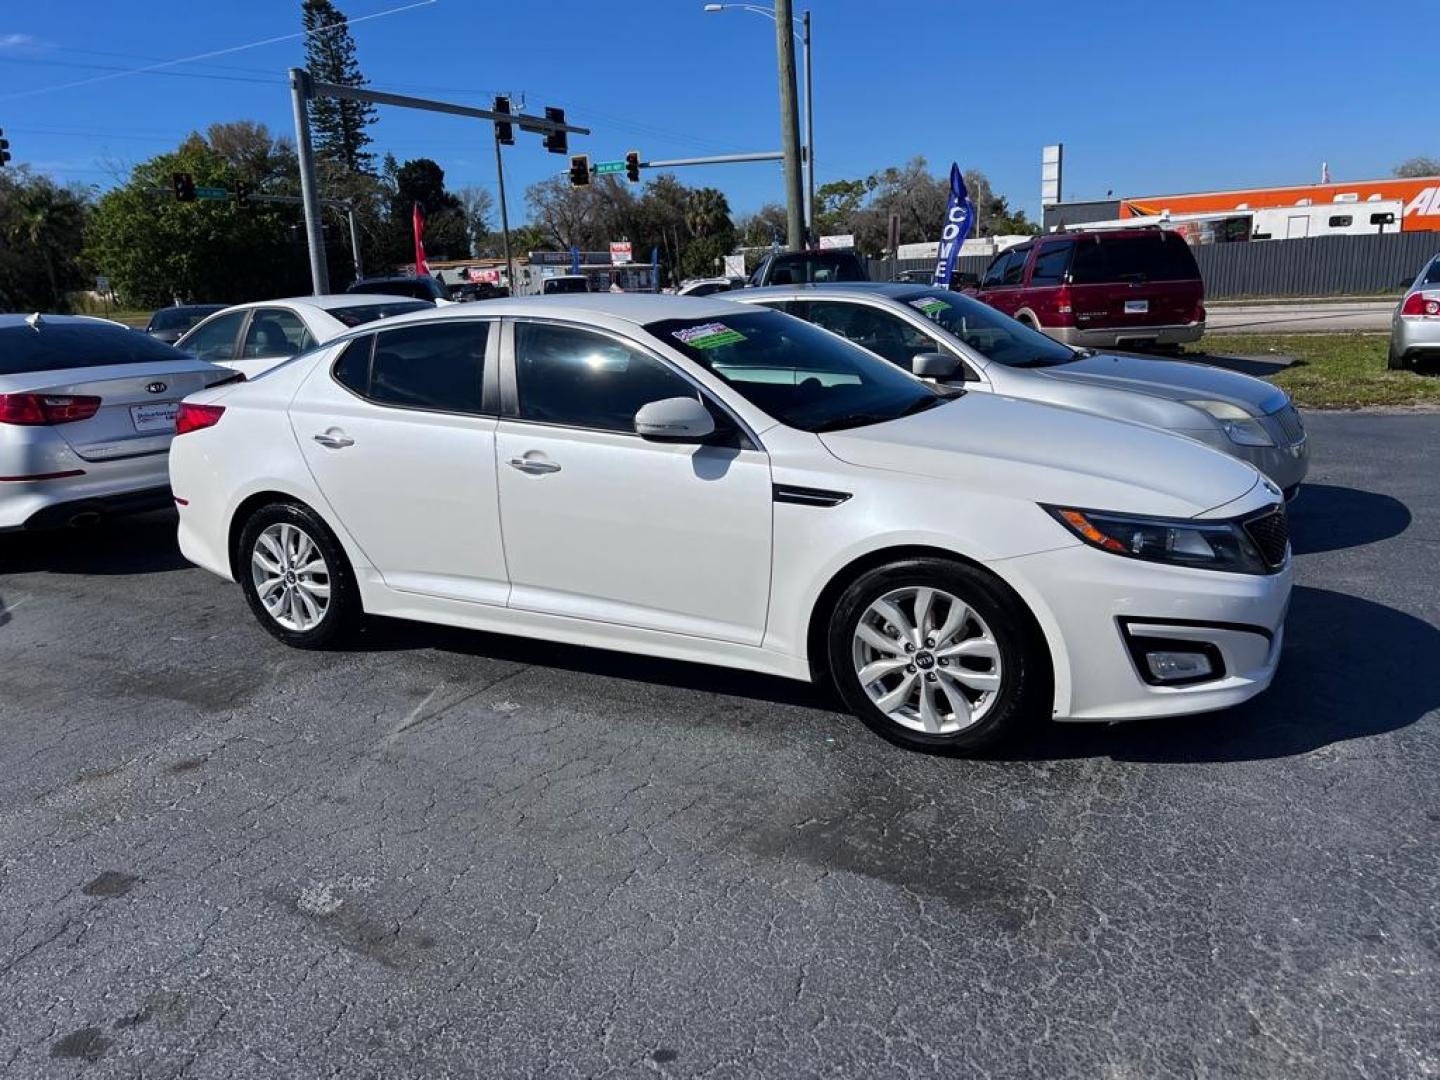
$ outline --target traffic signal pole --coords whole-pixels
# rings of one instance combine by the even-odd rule
[[[497,126],[493,132],[497,171],[498,191],[502,225],[503,246],[507,269],[507,284],[512,296],[516,295],[515,268],[511,248],[510,234],[508,224],[508,213],[505,189],[501,137]]]
[[[563,118],[563,110],[547,107],[545,116],[515,114],[343,85],[316,81],[304,69],[292,68],[289,72],[295,118],[297,145],[313,286],[317,294],[328,291],[328,276],[325,265],[318,192],[308,117],[308,102],[318,96],[443,113],[498,123],[514,122],[523,130],[545,135],[547,149],[560,153],[566,152],[565,136],[571,133],[589,135],[590,129],[569,124]],[[505,209],[502,168],[500,174],[502,217],[507,253],[507,264],[513,281],[513,263],[509,255],[508,216]],[[497,165],[500,159],[498,130],[496,136]]]
[[[782,144],[784,155],[784,179],[786,191],[788,248],[794,252],[803,249],[805,241],[804,200],[801,170],[800,133],[797,99],[792,0],[775,0],[774,7],[779,76],[779,96],[782,125]]]
[[[309,74],[304,69],[293,68],[289,71],[297,144],[297,152],[313,293],[318,296],[329,292],[328,268],[325,256],[318,190],[308,113],[308,105],[314,91]]]

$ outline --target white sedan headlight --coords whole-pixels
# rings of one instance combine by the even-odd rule
[[[1227,402],[1212,400],[1192,400],[1184,403],[1210,414],[1230,440],[1239,445],[1261,447],[1275,446],[1274,440],[1259,420],[1242,408]]]

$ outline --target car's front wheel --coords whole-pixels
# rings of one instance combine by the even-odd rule
[[[828,667],[837,689],[852,711],[883,738],[910,748],[936,752],[963,752],[993,745],[1050,712],[1049,665],[1037,629],[1014,594],[990,576],[972,567],[939,559],[913,559],[870,570],[847,588],[834,609],[828,633]]]
[[[330,530],[311,510],[298,504],[276,503],[257,509],[245,523],[238,538],[238,576],[252,611],[265,629],[283,642],[299,648],[323,648],[336,643],[353,629],[361,613],[360,599],[349,564]]]

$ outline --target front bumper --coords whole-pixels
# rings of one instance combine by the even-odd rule
[[[1191,714],[1238,705],[1268,687],[1277,669],[1292,584],[1290,561],[1277,573],[1260,576],[1191,569],[1138,561],[1080,545],[1005,561],[997,566],[1032,606],[1045,629],[1056,670],[1055,719],[1075,721],[1110,721]],[[1151,685],[1141,673],[1131,647],[1135,636],[1175,642],[1193,642],[1197,651],[1213,651],[1220,659],[1220,676],[1181,685]]]
[[[1073,327],[1044,327],[1044,332],[1056,340],[1076,348],[1113,348],[1125,345],[1176,345],[1198,341],[1204,332],[1205,326],[1203,322],[1183,324],[1099,328]]]

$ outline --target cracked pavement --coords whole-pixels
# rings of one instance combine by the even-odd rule
[[[830,1076],[1167,1078],[1440,1076],[1440,575],[1440,415],[1310,415],[1315,459],[1310,485],[1293,510],[1299,575],[1281,672],[1270,693],[1228,714],[1108,728],[1050,727],[1024,748],[977,762],[924,757],[891,748],[806,686],[741,673],[410,624],[377,623],[352,650],[317,655],[288,650],[255,626],[238,589],[183,563],[164,513],[77,535],[0,537],[0,1076],[29,1078]]]

